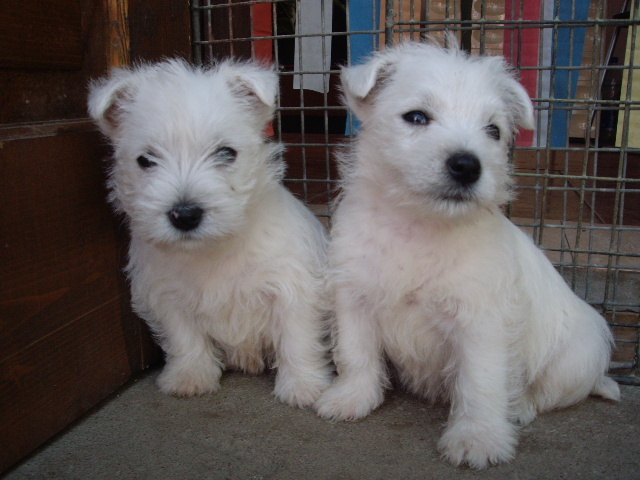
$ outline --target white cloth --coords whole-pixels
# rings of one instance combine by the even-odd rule
[[[294,74],[293,86],[296,90],[301,88],[322,93],[329,91],[329,73],[331,62],[331,36],[320,36],[332,32],[332,20],[333,0],[298,0],[297,4],[296,25],[296,35],[314,35],[312,36],[296,37],[294,60],[294,71],[328,72],[326,73]]]

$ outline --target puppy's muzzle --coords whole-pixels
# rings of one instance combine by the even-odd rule
[[[456,153],[447,159],[446,164],[449,176],[458,184],[462,186],[468,187],[475,183],[480,178],[481,172],[481,165],[479,159],[471,153],[466,152],[464,153]]]
[[[185,232],[197,228],[201,222],[204,211],[203,209],[196,205],[190,204],[178,204],[171,209],[167,214],[172,225],[177,229]]]

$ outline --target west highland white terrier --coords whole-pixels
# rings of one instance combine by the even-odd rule
[[[517,441],[515,424],[531,423],[537,413],[577,403],[590,394],[619,400],[618,384],[606,376],[613,338],[604,319],[573,293],[540,250],[500,212],[512,195],[507,147],[519,127],[534,128],[532,101],[501,58],[468,56],[456,46],[446,49],[435,45],[408,43],[376,54],[368,63],[343,69],[341,77],[346,104],[363,122],[358,138],[341,159],[343,191],[335,214],[329,258],[329,284],[335,298],[337,380],[315,403],[319,414],[328,419],[351,420],[364,417],[383,402],[383,391],[390,383],[384,358],[389,359],[404,387],[430,400],[450,402],[451,408],[447,426],[438,445],[446,461],[481,468],[513,458]]]
[[[274,112],[278,78],[273,70],[250,63],[224,61],[211,68],[196,68],[177,60],[113,71],[109,77],[90,85],[89,113],[114,146],[114,161],[109,173],[110,198],[116,210],[125,214],[131,234],[128,266],[134,310],[148,322],[165,353],[167,362],[157,382],[163,392],[183,397],[217,391],[224,367],[255,374],[264,370],[266,362],[277,368],[274,394],[283,402],[297,406],[311,406],[331,380],[327,348],[323,342],[326,307],[325,284],[327,235],[318,220],[280,184],[284,170],[280,144],[269,142],[263,133]]]

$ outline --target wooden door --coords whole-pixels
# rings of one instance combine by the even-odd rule
[[[143,322],[130,311],[127,281],[121,272],[126,256],[126,230],[106,204],[105,171],[109,149],[85,114],[88,79],[104,75],[110,67],[141,60],[156,60],[164,56],[190,57],[189,0],[1,0],[0,5],[0,233],[0,473],[70,424],[141,370],[160,358]]]

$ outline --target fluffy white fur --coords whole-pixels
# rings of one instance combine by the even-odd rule
[[[339,377],[315,404],[320,416],[347,421],[364,417],[383,401],[383,390],[390,384],[385,359],[389,359],[403,385],[429,400],[451,402],[449,421],[439,444],[443,456],[452,464],[481,468],[513,458],[517,441],[515,424],[528,424],[540,412],[573,404],[592,394],[618,400],[620,388],[606,376],[613,338],[603,318],[574,294],[533,242],[502,215],[500,208],[511,196],[508,144],[519,126],[533,128],[533,104],[500,57],[469,57],[455,46],[447,50],[430,44],[405,44],[376,55],[366,64],[343,69],[342,82],[346,103],[363,122],[358,139],[342,157],[343,192],[334,217],[329,277],[337,315],[335,356]],[[461,154],[478,158],[478,181],[457,182],[448,159]],[[412,123],[403,117],[409,112],[423,112],[425,123]]]
[[[166,365],[158,380],[161,391],[183,397],[217,391],[223,368],[233,368],[255,374],[265,369],[265,360],[277,368],[275,395],[282,401],[295,406],[310,406],[330,383],[331,372],[323,339],[326,315],[325,280],[327,236],[318,220],[280,184],[283,170],[279,144],[266,142],[263,132],[273,113],[277,91],[277,75],[273,70],[253,64],[227,61],[206,69],[195,68],[177,60],[113,71],[110,76],[90,85],[89,112],[114,146],[114,160],[108,179],[114,208],[126,215],[131,234],[128,266],[134,310],[149,323],[166,355]]]

